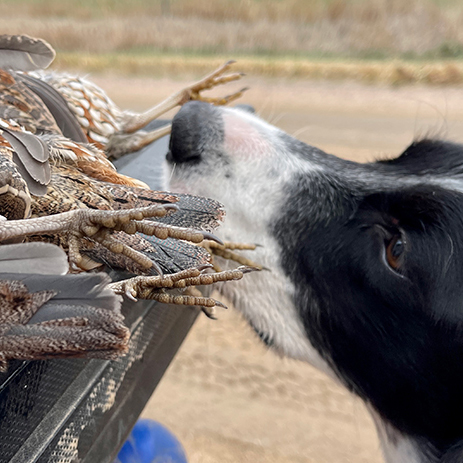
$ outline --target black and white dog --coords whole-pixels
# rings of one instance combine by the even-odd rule
[[[413,143],[397,159],[366,164],[345,161],[300,142],[258,118],[241,110],[214,107],[205,103],[193,102],[185,105],[174,119],[168,161],[173,167],[172,189],[212,197],[225,204],[228,219],[220,232],[222,238],[258,243],[263,245],[250,257],[272,270],[251,275],[235,285],[224,285],[223,291],[243,313],[264,341],[285,355],[306,361],[334,376],[365,401],[375,419],[387,463],[463,462],[463,146],[435,140],[424,140]]]

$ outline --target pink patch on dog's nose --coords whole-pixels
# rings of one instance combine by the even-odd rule
[[[269,152],[270,144],[262,135],[251,123],[235,114],[224,114],[223,118],[225,134],[224,141],[224,147],[227,152],[234,157],[250,157],[255,158],[264,156]]]

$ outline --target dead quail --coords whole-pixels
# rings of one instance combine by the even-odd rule
[[[29,240],[49,240],[68,250],[70,264],[88,270],[104,264],[140,275],[148,275],[162,271],[175,274],[178,280],[174,286],[185,283],[185,278],[195,278],[203,284],[212,280],[199,275],[199,270],[210,263],[210,255],[206,249],[188,244],[185,239],[197,243],[212,236],[207,232],[217,227],[223,215],[222,207],[214,201],[187,195],[176,195],[148,190],[142,182],[119,174],[101,151],[97,147],[63,137],[63,129],[74,131],[74,138],[86,140],[59,92],[43,82],[13,70],[24,70],[24,54],[28,59],[36,54],[38,49],[46,55],[49,46],[33,39],[1,36],[0,40],[0,66],[5,63],[1,48],[8,52],[7,66],[14,71],[0,71],[0,114],[10,119],[0,121],[0,163],[3,176],[0,180],[0,212],[10,220],[0,231],[0,240],[20,240],[27,235]],[[200,98],[199,91],[237,78],[241,75],[221,76],[231,63],[227,65],[143,115],[136,115],[121,111],[96,87],[89,86],[101,100],[86,116],[98,117],[94,109],[103,101],[118,117],[114,121],[119,129],[127,135],[136,130],[134,124],[144,124],[164,111],[193,98]],[[170,285],[169,280],[139,279],[130,283],[132,297],[138,287],[145,298],[151,285],[158,290]],[[224,272],[216,278],[227,280],[242,276],[242,270]],[[144,222],[136,219],[156,216],[157,222]],[[33,219],[17,222],[11,220],[28,218],[31,213]],[[119,140],[119,134],[114,131],[111,140]],[[89,92],[88,101],[97,101]],[[179,212],[172,214],[174,208]]]
[[[58,247],[43,242],[0,246],[0,371],[6,371],[8,361],[13,359],[26,360],[66,357],[88,357],[112,359],[127,351],[130,332],[124,324],[120,308],[122,299],[107,287],[109,277],[103,273],[74,275],[66,274],[68,266],[66,254]]]
[[[3,77],[2,84],[9,87],[7,93],[2,99],[11,106],[8,112],[0,113],[0,117],[12,118],[32,132],[39,130],[47,130],[57,133],[57,125],[65,136],[72,140],[82,143],[86,141],[94,144],[105,151],[108,157],[115,158],[138,150],[170,132],[170,126],[150,132],[141,130],[149,123],[168,111],[189,101],[196,100],[204,101],[219,105],[224,105],[239,98],[246,88],[225,97],[208,98],[201,95],[202,91],[240,79],[243,74],[233,73],[224,75],[235,61],[229,61],[199,81],[177,92],[144,113],[138,113],[122,110],[109,98],[103,90],[85,78],[63,73],[55,73],[44,71],[54,59],[55,53],[51,46],[43,40],[19,35],[0,35],[0,69],[7,71]],[[37,100],[42,100],[48,111],[37,111]],[[28,88],[31,92],[25,92],[24,87]]]
[[[169,134],[171,129],[170,125],[149,132],[142,130],[145,126],[168,111],[189,101],[196,100],[204,101],[217,105],[224,105],[241,97],[246,88],[225,97],[209,98],[202,95],[202,91],[240,79],[243,74],[239,73],[225,74],[235,61],[229,61],[197,82],[177,92],[144,113],[136,113],[121,109],[108,97],[104,91],[87,79],[67,74],[39,71],[31,73],[23,78],[26,84],[30,86],[40,97],[45,91],[42,84],[32,82],[36,79],[49,85],[65,99],[69,108],[79,123],[89,142],[103,149],[109,158],[116,159],[124,155],[141,149],[161,137]],[[71,137],[70,133],[64,134]]]

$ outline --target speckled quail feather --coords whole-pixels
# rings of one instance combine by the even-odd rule
[[[36,135],[22,131],[16,124],[0,120],[0,183],[0,207],[0,213],[10,220],[21,219],[31,216],[38,217],[53,215],[82,208],[114,211],[151,206],[155,204],[178,204],[178,211],[165,219],[168,223],[162,225],[163,218],[159,218],[159,227],[163,226],[171,233],[171,225],[177,226],[192,225],[197,228],[208,230],[216,228],[223,216],[223,210],[216,201],[185,195],[178,195],[106,182],[88,176],[75,166],[66,163],[61,165],[52,164],[46,154],[52,152],[59,152],[66,148],[68,141],[59,135]],[[166,271],[177,271],[182,263],[189,266],[201,266],[209,261],[208,253],[180,240],[175,246],[172,239],[166,243],[166,249],[162,251],[163,242],[155,238],[151,244],[142,234],[128,235],[120,231],[117,235],[121,242],[144,254],[151,259],[154,265],[151,271],[133,262],[130,256],[125,256],[103,249],[90,240],[83,240],[82,249],[96,262],[104,263],[116,268],[124,268],[138,274],[150,272],[160,267]],[[48,240],[67,248],[68,233],[63,233],[50,236],[31,236],[30,240]],[[178,262],[174,265],[169,263],[175,260],[178,253]],[[165,262],[161,259],[170,256]],[[73,143],[76,149],[80,146]],[[208,236],[205,230],[204,236]]]
[[[181,90],[144,113],[137,113],[121,110],[106,94],[102,89],[86,79],[74,75],[38,71],[29,74],[30,86],[41,97],[48,92],[43,85],[33,84],[33,78],[47,84],[60,93],[78,122],[89,141],[105,151],[109,158],[117,158],[140,149],[157,139],[170,133],[171,125],[149,132],[142,130],[147,124],[172,109],[189,101],[196,100],[206,101],[214,104],[223,105],[240,98],[246,88],[225,97],[209,98],[202,96],[201,92],[208,89],[240,79],[243,74],[239,73],[224,74],[235,61],[229,61],[199,81]],[[63,133],[73,139],[71,132],[68,131]]]
[[[14,359],[27,360],[63,357],[92,357],[112,359],[128,350],[129,330],[125,327],[120,310],[121,299],[106,287],[110,278],[103,274],[64,275],[68,267],[66,254],[58,247],[44,243],[21,244],[0,246],[0,371],[5,371],[8,361]]]
[[[114,183],[136,186],[146,187],[145,183],[118,173],[113,165],[99,149],[88,144],[75,142],[63,136],[59,125],[60,121],[68,121],[67,126],[73,122],[75,130],[81,130],[64,102],[59,106],[62,110],[59,115],[60,119],[56,122],[54,117],[42,100],[24,83],[24,77],[16,73],[0,70],[0,118],[14,121],[27,131],[38,135],[52,134],[56,136],[61,135],[60,150],[50,150],[49,156],[51,161],[55,163],[67,163],[75,166],[84,172],[94,177]]]
[[[198,274],[211,257],[205,249],[194,247],[180,240],[199,242],[211,236],[204,232],[174,227],[180,225],[195,226],[204,230],[214,229],[223,214],[220,205],[212,201],[186,195],[172,199],[172,195],[146,190],[139,196],[136,191],[124,189],[121,185],[147,187],[142,182],[118,174],[102,152],[93,146],[76,143],[61,135],[66,129],[76,141],[83,140],[82,134],[63,99],[54,89],[34,77],[12,71],[1,73],[2,97],[0,108],[4,115],[18,120],[38,137],[11,120],[2,120],[1,162],[4,172],[0,194],[5,205],[4,214],[11,219],[28,217],[30,209],[37,218],[24,221],[10,221],[0,229],[0,239],[17,239],[35,232],[41,235],[27,239],[51,240],[69,248],[69,260],[81,268],[92,268],[101,262],[140,274],[151,273],[147,270],[175,272],[171,278],[157,277],[127,280],[112,287],[114,291],[132,297],[138,293],[166,302],[215,305],[216,301],[209,298],[171,295],[164,292],[163,287],[181,288],[239,278],[249,269],[239,269],[212,276]],[[123,114],[122,139],[115,132],[106,148],[116,141],[127,149],[137,149],[142,146],[130,134],[168,109],[191,99],[199,99],[199,91],[240,78],[239,74],[221,76],[231,63],[227,63],[209,76],[168,99],[145,114],[137,115]],[[4,35],[0,41],[6,44],[7,51],[22,55],[14,61],[22,63],[24,54],[30,57],[44,51],[34,40],[28,38],[6,39]],[[152,206],[153,202],[177,202],[182,212],[169,216],[167,206]],[[165,216],[165,223],[147,224],[138,221],[143,218]],[[143,143],[148,143],[167,132],[142,135]],[[228,98],[210,101],[222,105],[239,96],[240,92]],[[84,128],[92,117],[98,119],[98,112],[92,111],[85,115]],[[6,66],[14,70],[29,70],[41,67],[35,63],[32,68],[25,69],[17,66]],[[111,230],[120,230],[116,240],[110,236]],[[131,209],[147,202],[152,205],[144,208]],[[45,43],[45,54],[50,61],[49,46]],[[0,68],[6,61],[0,51]],[[139,234],[128,236],[136,231],[142,231],[150,236]],[[87,252],[88,259],[85,263],[81,251]],[[47,232],[54,233],[52,237],[43,236]],[[97,209],[94,214],[85,208]],[[102,91],[98,98],[106,96]],[[10,55],[6,62],[12,62]]]

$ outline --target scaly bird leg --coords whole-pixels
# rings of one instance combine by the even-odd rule
[[[80,209],[49,216],[36,218],[10,221],[0,221],[0,242],[9,239],[33,235],[63,233],[67,233],[68,237],[69,251],[68,255],[70,264],[78,267],[83,260],[79,250],[79,241],[87,238],[100,243],[111,251],[124,254],[144,267],[149,268],[153,265],[152,261],[144,255],[119,242],[109,234],[111,230],[129,233],[136,233],[140,227],[156,234],[155,222],[149,222],[150,228],[143,224],[143,218],[162,217],[171,209],[178,209],[175,205],[167,204],[165,205],[155,205],[143,208],[127,209],[115,211]],[[166,233],[166,225],[162,225],[160,233],[163,237]],[[174,230],[173,234],[181,234],[178,230]],[[188,237],[191,233],[185,233]],[[198,238],[195,234],[194,238]]]
[[[181,227],[144,220],[135,224],[136,230],[132,233],[139,232],[152,236],[155,236],[160,239],[164,239],[171,238],[183,240],[198,244],[205,240],[211,240],[219,244],[223,244],[221,240],[211,233],[204,231]],[[124,230],[128,233],[128,231]]]
[[[133,234],[137,232],[163,240],[169,238],[188,241],[195,243],[200,243],[204,240],[214,240],[221,244],[221,241],[212,234],[208,232],[149,221],[133,221],[122,226],[115,226],[111,222],[109,228],[103,228],[91,236],[92,241],[96,242],[102,245],[112,252],[118,254],[122,254],[141,266],[144,269],[153,269],[158,273],[162,273],[160,267],[151,259],[122,242],[122,240],[111,234],[112,230],[124,232],[128,234]],[[81,256],[79,249],[79,245],[81,237],[78,232],[75,237],[70,233],[68,238],[69,252],[69,256],[73,255],[73,260],[78,263],[81,268],[85,270],[94,268],[97,263],[92,260],[89,256]],[[117,211],[106,211],[114,213]],[[104,226],[109,226],[106,222]],[[74,257],[73,251],[77,257]]]
[[[217,256],[224,258],[222,259],[230,260],[242,265],[262,270],[263,266],[256,263],[249,259],[234,252],[236,250],[254,250],[259,246],[255,244],[250,244],[230,242],[225,242],[221,244],[216,242],[206,242],[201,245],[205,247],[212,257]],[[223,271],[214,258],[213,258],[212,262],[214,270],[218,272]]]
[[[209,307],[218,306],[225,307],[223,304],[211,298],[191,295],[174,295],[165,293],[165,289],[183,289],[194,286],[203,285],[210,285],[219,282],[238,280],[242,278],[244,274],[257,269],[242,266],[236,269],[217,273],[201,273],[200,269],[194,268],[181,271],[170,275],[154,276],[139,276],[113,283],[107,285],[117,294],[122,294],[133,300],[139,299],[153,299],[161,302],[173,304],[192,305]]]
[[[142,220],[148,218],[165,216],[169,210],[178,210],[177,206],[173,204],[164,205],[154,205],[143,208],[116,210],[100,210],[80,209],[43,217],[11,221],[0,221],[0,242],[8,239],[33,235],[63,233],[67,234],[68,254],[69,263],[72,267],[86,270],[98,264],[87,257],[83,257],[80,251],[82,240],[89,240],[99,243],[114,253],[125,255],[144,268],[149,269],[155,265],[153,261],[145,255],[118,240],[111,232],[120,231],[130,234],[139,232],[162,239],[171,238],[200,243],[205,239],[214,240],[221,243],[214,235],[208,232]]]
[[[135,152],[147,146],[153,142],[171,133],[172,124],[167,125],[149,132],[141,130],[135,133],[116,133],[111,136],[108,143],[105,148],[105,152],[107,157],[113,160],[118,159],[126,154]]]
[[[200,306],[200,308],[205,315],[210,319],[213,320],[217,320],[217,312],[215,306],[212,307]],[[194,287],[190,287],[186,288],[185,293],[187,295],[197,297],[203,297],[203,295],[199,289],[193,286]]]
[[[204,78],[171,96],[159,104],[142,114],[133,115],[126,120],[122,130],[123,133],[132,133],[144,127],[150,122],[170,110],[189,101],[197,100],[204,101],[218,105],[224,105],[241,97],[246,88],[225,97],[213,98],[206,98],[201,96],[201,91],[210,89],[217,86],[240,79],[244,75],[241,73],[235,73],[223,75],[236,61],[231,60],[226,63]]]
[[[149,299],[154,300],[166,304],[185,305],[192,306],[196,306],[210,308],[217,306],[227,309],[227,307],[219,301],[209,297],[201,297],[186,295],[175,295],[166,293],[164,289],[162,288],[158,290],[151,293]]]
[[[216,248],[225,249],[232,251],[237,250],[255,250],[255,249],[260,246],[258,244],[242,243],[234,242],[230,241],[226,241],[220,245],[216,243],[210,243],[211,248],[216,249]]]

